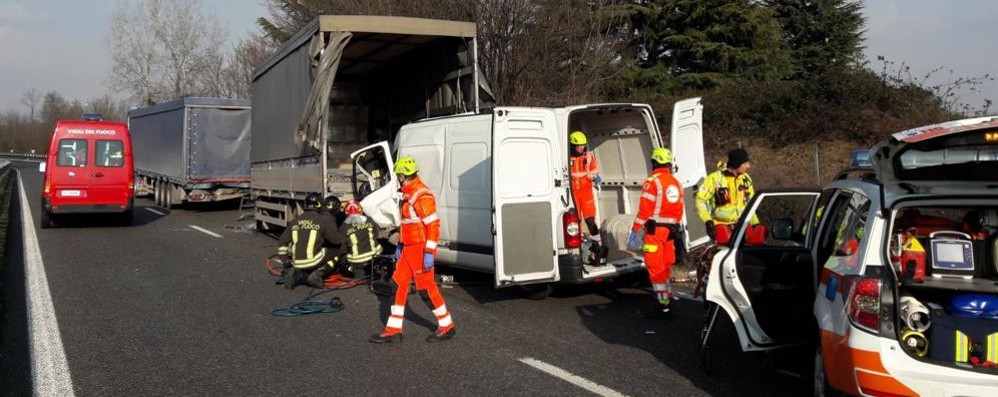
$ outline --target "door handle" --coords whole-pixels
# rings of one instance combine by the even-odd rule
[[[94,177],[104,177],[104,174],[100,172],[94,174]]]

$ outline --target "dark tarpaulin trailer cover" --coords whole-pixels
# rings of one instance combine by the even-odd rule
[[[248,100],[189,97],[129,111],[128,118],[133,148],[135,168],[140,171],[162,175],[181,183],[206,182],[247,182],[250,177],[249,155],[251,143],[250,104]]]
[[[306,185],[311,189],[318,188],[313,184],[325,176],[300,174],[306,169],[334,169],[348,166],[350,152],[370,143],[391,138],[404,123],[418,119],[477,111],[481,101],[487,101],[492,97],[477,68],[475,23],[398,17],[362,16],[320,16],[287,42],[256,70],[253,83],[253,145],[251,157],[254,173],[254,188],[299,190]],[[308,184],[273,180],[275,186],[266,186],[271,169],[288,167],[294,162],[295,173],[282,173],[285,177],[312,181]]]

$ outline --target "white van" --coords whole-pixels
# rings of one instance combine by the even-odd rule
[[[702,106],[698,97],[676,103],[669,135],[662,135],[650,106],[643,104],[597,104],[560,108],[499,107],[486,114],[461,115],[414,122],[401,127],[392,149],[385,141],[352,153],[354,194],[368,214],[383,228],[392,229],[399,227],[398,182],[391,169],[395,156],[411,156],[418,162],[421,177],[437,196],[437,209],[442,221],[438,260],[441,264],[495,274],[495,287],[554,282],[585,283],[643,269],[640,253],[626,251],[626,240],[638,207],[642,184],[650,172],[650,150],[667,145],[675,152],[678,179],[684,184],[688,211],[693,214],[694,186],[706,176],[702,139]],[[590,149],[596,154],[603,183],[598,196],[597,220],[610,251],[606,265],[584,263],[589,241],[580,237],[583,226],[575,212],[569,176],[569,132],[582,129],[587,135]],[[702,224],[695,222],[687,230],[688,248],[708,241]]]

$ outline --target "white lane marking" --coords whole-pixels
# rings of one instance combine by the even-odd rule
[[[622,397],[626,395],[568,372],[562,369],[538,360],[527,357],[519,359],[519,361],[530,366],[580,387],[597,395],[608,397]]]
[[[74,396],[72,381],[61,337],[38,242],[34,223],[19,171],[18,179],[21,202],[26,285],[27,289],[29,333],[32,365],[32,379],[35,396]]]
[[[161,216],[165,216],[166,214],[152,208],[146,207],[145,209],[148,211]]]
[[[206,229],[200,227],[195,225],[189,225],[189,227],[193,229],[209,235],[218,238],[222,238],[223,236],[221,235]]]

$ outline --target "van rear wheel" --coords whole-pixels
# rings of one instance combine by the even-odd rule
[[[40,227],[43,229],[52,228],[53,224],[50,213],[43,209],[40,212]]]
[[[549,297],[553,290],[553,285],[550,283],[544,283],[542,284],[525,285],[519,287],[523,293],[526,298],[530,300],[543,300]]]

